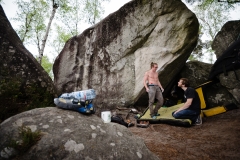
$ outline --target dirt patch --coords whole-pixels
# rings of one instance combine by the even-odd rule
[[[139,128],[135,126],[128,129],[132,132],[132,133],[140,137],[144,140],[147,147],[161,159],[166,160],[186,160],[191,159],[218,160],[223,159],[232,160],[236,160],[240,159],[240,109],[236,109],[228,112],[210,117],[203,117],[203,124],[199,126],[194,126],[186,128],[184,127],[173,126],[165,124],[152,124],[147,128]]]

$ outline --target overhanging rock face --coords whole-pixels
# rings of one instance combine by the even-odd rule
[[[221,29],[222,30],[218,32],[213,41],[212,47],[215,52],[216,56],[222,61],[215,62],[214,67],[216,67],[212,69],[219,70],[223,72],[215,76],[219,79],[219,80],[222,86],[226,87],[229,92],[231,93],[238,103],[239,105],[240,103],[240,80],[239,82],[240,74],[240,70],[239,68],[240,62],[239,62],[237,54],[239,55],[239,49],[238,45],[239,41],[240,25],[240,20],[236,20],[238,21],[229,21],[225,23]],[[229,47],[231,48],[232,43],[236,43],[234,50],[230,52],[226,52],[225,56],[224,57],[226,58],[221,57]],[[227,70],[230,70],[224,73],[224,68],[225,70],[227,69],[223,67],[227,65],[226,60],[228,60],[228,64],[230,69]],[[230,61],[227,59],[232,59],[235,61]],[[232,65],[229,65],[231,63]],[[237,56],[235,57],[232,56]]]
[[[158,63],[159,69],[159,77],[163,86],[166,86],[179,71],[182,68],[196,44],[198,37],[198,30],[199,24],[196,17],[181,1],[173,0],[166,1],[160,0],[135,0],[126,4],[117,11],[111,14],[93,27],[89,28],[79,35],[70,39],[65,45],[62,51],[56,59],[54,65],[54,82],[59,91],[63,93],[92,88],[96,90],[97,96],[94,102],[99,107],[128,106],[134,104],[141,96],[145,91],[143,84],[143,77],[145,72],[150,69],[150,63],[154,62]]]

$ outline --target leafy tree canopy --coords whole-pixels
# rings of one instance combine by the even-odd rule
[[[101,17],[104,12],[104,10],[101,4],[105,1],[110,1],[108,0],[14,0],[18,8],[17,13],[13,20],[19,24],[19,27],[15,29],[25,46],[32,45],[36,47],[38,51],[38,60],[40,64],[45,63],[46,59],[44,55],[44,49],[46,45],[50,46],[54,49],[53,54],[58,54],[67,40],[71,37],[80,34],[80,24],[86,21],[91,24],[94,24],[99,21]],[[7,0],[0,0],[1,4],[2,3]],[[49,42],[48,40],[49,35],[51,40]],[[54,20],[54,26],[51,25]]]
[[[191,57],[192,60],[202,60],[203,56],[208,57],[208,62],[213,63],[214,61],[214,53],[212,49],[211,48],[212,41],[213,41],[216,35],[221,29],[221,28],[230,18],[229,12],[233,10],[234,8],[239,6],[240,4],[235,1],[231,1],[219,2],[215,0],[185,0],[185,3],[189,4],[192,6],[192,10],[196,15],[198,19],[200,24],[199,33],[199,38],[197,47],[194,50]]]

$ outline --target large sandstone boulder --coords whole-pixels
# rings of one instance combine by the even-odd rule
[[[235,41],[239,38],[240,34],[240,20],[236,21],[230,21],[223,25],[222,29],[218,33],[215,38],[212,45],[213,50],[214,50],[217,57],[220,57],[225,50]],[[240,69],[238,69],[234,72],[233,70],[228,72],[227,75],[227,76],[223,73],[219,74],[217,77],[222,85],[228,89],[228,90],[233,96],[236,100],[239,105],[240,103],[240,80],[239,82],[240,74]],[[239,65],[240,67],[240,63],[238,60]]]
[[[158,70],[161,83],[165,87],[180,70],[181,70],[196,44],[198,37],[198,32],[199,24],[195,14],[190,11],[181,1],[170,0],[166,1],[158,0],[135,0],[126,4],[117,11],[113,13],[94,26],[86,30],[81,34],[70,39],[56,59],[53,66],[54,78],[54,83],[58,90],[63,93],[92,88],[96,90],[97,96],[94,102],[100,108],[109,108],[119,106],[128,106],[134,104],[145,92],[143,85],[143,81],[144,73],[150,69],[150,62],[157,62],[160,70]]]
[[[236,41],[239,36],[240,32],[240,20],[236,21],[229,21],[225,23],[221,29],[217,34],[214,39],[212,45],[212,49],[214,50],[217,57],[217,58],[221,56],[224,51],[235,41]]]
[[[221,83],[213,81],[215,82],[211,83],[207,84],[209,85],[203,85],[203,89],[204,97],[206,101],[208,108],[212,108],[218,106],[226,105],[232,103],[238,103],[235,99],[225,86]],[[191,61],[187,63],[186,64],[180,74],[181,76],[179,77],[184,77],[189,79],[191,84],[190,85],[195,88],[196,87],[201,85],[207,82],[209,82],[208,78],[210,70],[211,70],[212,64],[196,61]]]
[[[55,96],[54,86],[52,81],[48,74],[43,69],[32,55],[23,45],[15,31],[14,31],[5,14],[1,5],[0,6],[0,122],[5,119],[11,116],[26,110],[38,107],[45,107],[53,104],[53,99]]]
[[[240,103],[240,81],[236,79],[236,75],[235,74],[236,73],[238,76],[239,78],[240,76],[240,70],[238,70],[234,73],[235,72],[234,71],[232,71],[228,72],[228,76],[223,75],[225,74],[220,74],[219,77],[220,83],[227,88],[227,89],[232,95],[236,100],[239,105]]]
[[[115,123],[103,123],[100,118],[95,115],[88,116],[72,111],[59,109],[55,107],[34,109],[14,116],[6,120],[0,124],[1,131],[0,134],[0,159],[3,158],[11,159],[14,155],[17,156],[17,150],[10,147],[8,148],[10,140],[19,141],[21,144],[21,139],[19,137],[19,127],[24,126],[29,127],[32,132],[40,131],[42,135],[41,139],[27,151],[24,153],[20,153],[23,155],[18,159],[31,160],[48,160],[52,159],[63,160],[107,160],[111,159],[116,160],[136,160],[140,159],[157,160],[157,156],[150,152],[145,145],[143,140],[133,135],[125,126]]]
[[[183,77],[188,78],[191,84],[191,87],[195,87],[194,88],[202,84],[207,82],[208,80],[208,76],[212,66],[212,64],[210,64],[198,61],[190,61],[188,62],[187,62],[180,73],[181,76],[179,77]]]

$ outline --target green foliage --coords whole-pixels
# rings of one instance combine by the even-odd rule
[[[60,26],[56,24],[55,23],[57,33],[56,31],[57,36],[50,42],[50,43],[54,50],[54,53],[52,54],[56,53],[60,53],[60,52],[62,49],[67,40],[69,40],[72,36],[72,34],[64,31],[64,29]]]
[[[11,147],[18,151],[18,154],[21,155],[25,154],[27,151],[41,139],[41,132],[39,131],[32,132],[30,128],[25,126],[23,126],[18,128],[19,138],[18,140],[11,140],[10,143],[9,147]]]
[[[55,53],[59,54],[67,40],[68,40],[72,37],[77,35],[81,32],[80,28],[83,21],[87,21],[88,23],[93,24],[97,23],[100,19],[104,11],[102,6],[101,3],[105,1],[110,1],[108,0],[77,0],[79,1],[73,0],[62,0],[60,6],[57,17],[58,23],[55,23],[55,36],[50,43]]]
[[[52,71],[53,63],[52,64],[47,56],[43,56],[42,58],[42,62],[41,65],[51,78],[53,79],[53,75]],[[39,58],[40,57],[36,57],[37,61]]]
[[[61,29],[70,34],[73,36],[78,35],[80,32],[79,27],[80,29],[80,24],[83,20],[85,15],[84,16],[83,9],[84,0],[66,0],[66,2],[61,5],[60,4],[60,8],[59,12],[58,19],[64,25],[61,25]]]
[[[101,2],[110,0],[56,0],[58,1],[50,0],[16,0],[15,2],[18,7],[17,13],[13,20],[19,24],[19,28],[15,28],[20,38],[23,42],[25,46],[34,45],[38,52],[39,58],[38,60],[41,64],[43,54],[44,52],[45,44],[49,46],[49,43],[53,46],[58,47],[53,49],[56,55],[59,54],[60,48],[62,49],[65,42],[71,37],[78,35],[80,32],[81,23],[87,20],[91,24],[95,24],[99,20],[104,11],[102,7]],[[57,19],[56,29],[50,30],[51,26],[51,23],[55,16],[55,12]],[[47,42],[48,35],[55,37],[49,42]],[[51,33],[53,31],[56,33]]]
[[[200,26],[201,24],[202,29],[206,35],[207,36],[212,40],[213,40],[217,33],[221,28],[225,22],[229,19],[229,10],[225,10],[225,6],[220,3],[216,2],[212,2],[211,4],[203,6],[203,5],[196,6],[194,9],[195,12],[197,16],[200,21]]]
[[[18,0],[14,3],[16,3],[18,7],[17,13],[15,18],[13,18],[14,20],[15,21],[19,23],[19,27],[20,28],[16,29],[19,36],[25,45],[30,44],[35,44],[39,45],[37,47],[39,48],[43,35],[46,29],[46,27],[44,19],[48,16],[48,12],[47,12],[49,8],[47,3],[43,0],[31,0],[33,1],[25,0]]]
[[[212,41],[213,41],[216,35],[220,30],[223,25],[229,20],[229,13],[236,5],[228,3],[221,3],[217,1],[213,0],[199,0],[195,1],[191,0],[187,0],[184,2],[190,3],[193,7],[194,5],[193,11],[196,15],[200,23],[199,36],[199,38],[197,46],[194,50],[191,57],[188,59],[200,60],[201,62],[203,55],[204,55],[210,58],[207,60],[211,63],[214,63],[214,58],[213,60],[214,53],[212,49],[211,48]]]
[[[234,2],[235,4],[237,3],[236,0],[225,0],[226,1],[224,2],[219,2],[215,0],[201,0],[201,4],[198,6],[202,8],[202,10],[208,9],[210,7],[214,5],[218,5],[222,7],[223,9],[228,11],[234,8]],[[221,0],[223,1],[225,1],[223,0]]]
[[[107,0],[85,0],[84,14],[86,15],[85,17],[85,21],[88,23],[92,24],[92,25],[96,23],[99,19],[100,21],[101,16],[104,12],[104,10],[102,6],[101,7],[101,2]]]
[[[200,3],[200,5],[204,7],[209,5],[213,5],[211,4],[215,2],[217,1],[217,2],[225,5],[227,7],[225,8],[232,7],[234,3],[235,4],[239,3],[239,1],[237,0],[220,0],[222,2],[219,2],[219,0],[189,0],[185,0],[186,3],[192,4],[196,3]]]
[[[197,60],[197,58],[192,54],[191,54],[188,59],[188,60],[193,61],[193,60]]]

